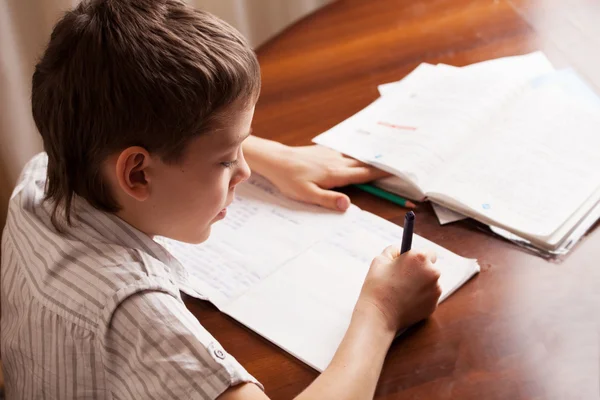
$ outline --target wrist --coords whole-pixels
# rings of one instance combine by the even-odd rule
[[[360,321],[361,324],[368,324],[380,341],[381,340],[391,343],[397,332],[397,324],[393,323],[385,313],[376,305],[372,302],[359,298],[354,310],[352,320]]]
[[[345,374],[360,376],[363,380],[370,375],[371,381],[376,382],[381,370],[383,362],[396,333],[389,325],[382,314],[374,305],[359,299],[354,309],[349,327],[333,359],[326,372],[341,371]]]
[[[275,169],[280,160],[284,160],[286,152],[289,150],[289,147],[278,142],[253,136],[250,136],[243,144],[243,149],[246,160],[252,171],[253,171],[268,178],[269,173]]]

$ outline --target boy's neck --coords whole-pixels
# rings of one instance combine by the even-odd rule
[[[123,208],[114,214],[129,225],[148,236],[149,238],[153,239],[156,235],[151,228],[148,223],[147,218],[142,218],[138,213],[130,212],[125,208]]]

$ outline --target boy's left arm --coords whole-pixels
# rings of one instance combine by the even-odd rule
[[[331,209],[344,211],[350,206],[350,200],[347,195],[329,189],[370,181],[390,175],[385,172],[372,167],[327,148],[319,146],[308,146],[292,147],[273,141],[251,136],[244,141],[243,148],[246,159],[252,170],[266,177],[284,194],[291,198],[309,203],[313,203]]]

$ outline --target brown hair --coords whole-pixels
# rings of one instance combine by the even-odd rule
[[[211,14],[194,9],[179,0],[85,0],[74,9],[66,13],[54,28],[47,48],[35,69],[32,85],[32,113],[48,156],[46,199],[54,202],[53,223],[57,226],[57,209],[63,211],[69,225],[73,195],[80,195],[95,207],[108,212],[115,212],[120,209],[101,175],[101,165],[109,155],[133,145],[141,146],[158,155],[166,162],[178,163],[189,140],[211,129],[215,119],[234,103],[256,101],[260,88],[260,70],[255,54],[239,32]]]

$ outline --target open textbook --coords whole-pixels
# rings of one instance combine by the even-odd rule
[[[250,180],[238,187],[235,200],[228,210],[228,217],[215,225],[208,241],[200,245],[190,245],[162,238],[162,242],[189,272],[190,280],[182,290],[190,295],[210,301],[225,313],[319,371],[323,371],[330,362],[348,327],[353,309],[372,259],[390,244],[400,244],[403,228],[353,206],[345,213],[329,211],[322,208],[293,201],[278,193],[269,182],[255,175]],[[463,258],[415,234],[412,247],[416,249],[433,249],[439,258],[435,265],[441,272],[442,301],[480,270],[476,260]]]
[[[415,200],[428,199],[451,210],[527,240],[537,247],[550,250],[560,247],[597,205],[600,199],[600,158],[596,150],[600,147],[600,100],[571,70],[555,71],[540,52],[511,60],[513,68],[500,68],[493,64],[482,63],[462,68],[423,64],[401,82],[379,86],[383,96],[359,113],[314,139],[314,141],[386,170],[396,176],[378,183],[384,188]]]

